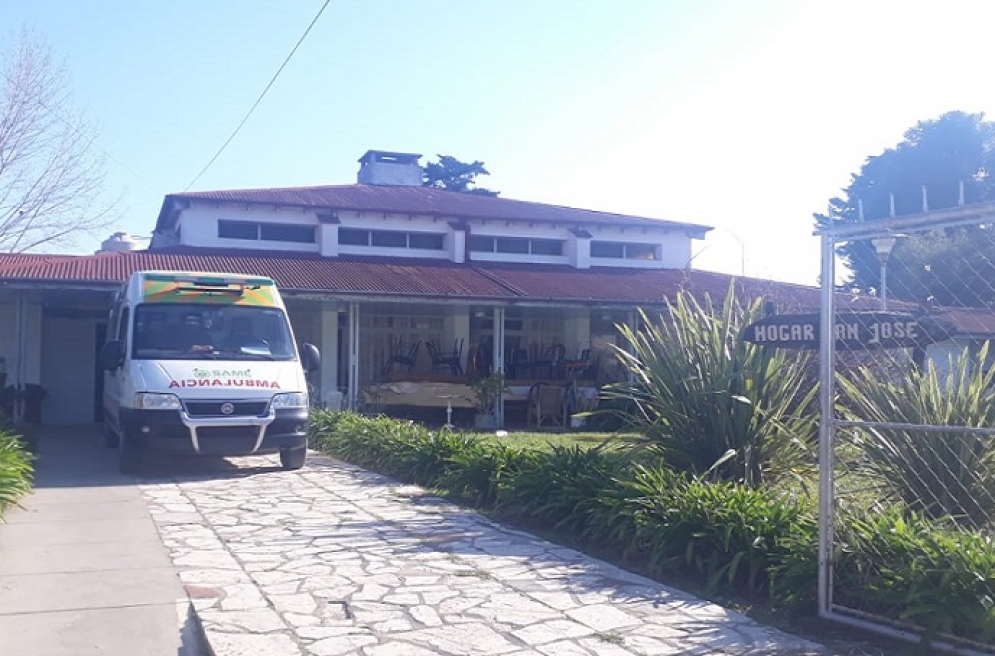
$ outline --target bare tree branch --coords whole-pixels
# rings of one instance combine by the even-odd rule
[[[95,132],[71,106],[68,95],[65,69],[53,62],[51,51],[29,32],[23,31],[18,43],[0,59],[0,209],[0,252],[23,252],[44,246],[50,248],[71,246],[80,235],[96,235],[106,230],[114,218],[115,203],[103,200],[104,160],[95,142]]]

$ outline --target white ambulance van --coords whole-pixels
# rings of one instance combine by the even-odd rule
[[[108,446],[118,446],[120,471],[132,474],[153,451],[224,456],[278,453],[284,469],[298,469],[305,464],[309,416],[309,401],[305,373],[320,367],[320,355],[314,345],[302,344],[299,352],[280,295],[273,279],[253,276],[165,271],[136,271],[114,297],[108,327],[108,340],[101,351],[100,364],[105,371],[103,402]]]

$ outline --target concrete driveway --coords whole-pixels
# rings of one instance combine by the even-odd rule
[[[113,456],[106,451],[94,428],[89,427],[46,432],[42,439],[42,452],[36,464],[35,492],[23,502],[23,507],[10,510],[0,528],[0,653],[29,656],[198,656],[208,653],[198,638],[197,625],[185,592],[135,480],[118,474]]]

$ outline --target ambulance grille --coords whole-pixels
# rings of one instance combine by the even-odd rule
[[[224,401],[198,401],[194,402],[186,402],[187,413],[193,417],[258,416],[265,414],[269,401],[234,401],[228,402]],[[222,412],[222,406],[229,403],[233,406],[233,411],[227,415]]]

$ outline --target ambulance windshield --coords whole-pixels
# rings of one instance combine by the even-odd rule
[[[294,360],[295,352],[286,316],[280,309],[198,303],[144,303],[136,308],[133,330],[133,346],[132,357],[136,359],[157,359]]]

